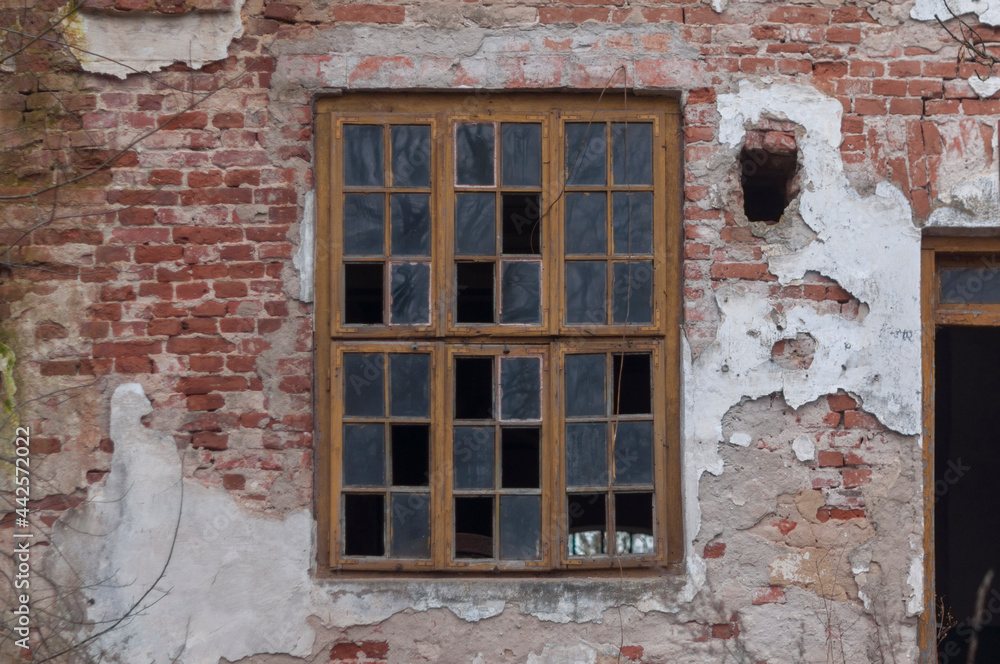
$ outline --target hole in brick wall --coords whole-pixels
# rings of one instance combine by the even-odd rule
[[[772,361],[783,368],[791,370],[808,369],[813,362],[816,345],[815,337],[807,333],[798,333],[795,338],[780,340],[773,345],[771,352]]]
[[[741,182],[744,200],[744,211],[748,220],[773,224],[779,221],[788,204],[797,195],[797,185],[795,177],[797,169],[797,147],[794,133],[774,131],[763,132],[753,131],[748,133],[746,145],[740,154]]]

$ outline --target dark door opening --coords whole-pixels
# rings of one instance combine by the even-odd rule
[[[1000,578],[996,578],[983,596],[980,615],[982,626],[977,638],[974,617],[979,589],[989,569],[1000,576],[1000,327],[941,327],[937,329],[935,367],[935,539],[936,595],[956,621],[938,645],[938,664],[966,664],[971,642],[978,641],[974,663],[981,664],[1000,662]]]

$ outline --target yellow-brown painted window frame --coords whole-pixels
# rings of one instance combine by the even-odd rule
[[[486,94],[361,94],[318,100],[316,110],[317,241],[317,286],[318,470],[319,569],[416,572],[436,570],[529,572],[559,570],[679,566],[682,556],[679,426],[681,273],[681,144],[678,100],[668,97],[629,97],[623,104],[621,95],[494,93]],[[454,561],[451,557],[450,419],[448,413],[448,362],[467,345],[477,353],[535,346],[546,358],[544,392],[542,559],[531,563]],[[431,557],[430,561],[351,559],[340,551],[340,433],[343,413],[336,369],[344,349],[382,351],[388,348],[401,351],[420,349],[432,353],[432,389],[435,393],[430,463],[441,477],[432,481]],[[566,556],[566,534],[560,518],[565,499],[559,371],[566,351],[623,352],[632,348],[647,349],[654,354],[655,445],[654,452],[656,555],[600,556],[589,560]],[[342,244],[339,234],[342,211],[339,186],[344,161],[339,149],[343,124],[426,124],[432,128],[432,164],[431,315],[427,326],[345,325],[340,317]],[[651,324],[566,325],[563,319],[563,228],[565,183],[560,181],[565,155],[563,128],[566,122],[612,122],[648,122],[654,125],[653,190],[653,319]],[[539,122],[542,126],[542,325],[454,324],[454,197],[459,188],[452,177],[454,152],[439,147],[450,144],[456,122]],[[609,267],[616,256],[606,256]]]

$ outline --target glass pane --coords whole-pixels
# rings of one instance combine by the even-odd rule
[[[456,489],[494,488],[494,469],[495,465],[494,444],[495,431],[493,427],[467,427],[455,426],[453,444],[454,484]]]
[[[384,240],[384,196],[380,194],[345,194],[344,199],[344,255],[382,255]]]
[[[392,153],[393,185],[397,187],[425,187],[430,185],[430,127],[425,125],[394,125],[390,130]]]
[[[975,267],[941,267],[939,271],[940,279],[940,301],[944,304],[993,304],[1000,303],[1000,279],[996,278],[996,256],[982,256],[983,265]]]
[[[566,263],[566,323],[603,324],[607,322],[606,307],[606,264],[602,261],[574,261]]]
[[[606,165],[607,143],[604,123],[568,123],[565,127],[565,148],[567,181],[567,185],[604,185],[606,181]]]
[[[652,125],[648,123],[611,123],[613,176],[615,185],[630,184],[652,184]]]
[[[607,255],[606,194],[601,192],[589,193],[571,193],[565,194],[565,238],[566,254],[596,254]]]
[[[614,493],[616,538],[616,549],[618,554],[646,554],[655,552],[655,541],[653,533],[653,505],[651,493]]]
[[[596,422],[594,423],[566,423],[566,473],[568,486],[608,486],[607,452],[607,422]]]
[[[343,357],[344,383],[343,388],[344,410],[345,416],[374,416],[379,417],[384,414],[384,379],[383,356],[379,354],[346,353]]]
[[[652,262],[648,261],[631,261],[613,263],[614,317],[614,323],[652,323],[652,299],[653,283]]]
[[[390,196],[391,216],[391,235],[392,247],[391,251],[393,255],[415,255],[426,256],[430,254],[430,219],[429,194],[394,194]]]
[[[501,558],[511,560],[533,560],[540,558],[540,535],[541,507],[540,496],[521,495],[505,495],[500,498],[500,522]]]
[[[652,254],[653,246],[652,237],[653,197],[652,192],[638,192],[634,193],[613,193],[613,214],[614,252],[619,255]]]
[[[379,262],[366,263],[344,264],[344,322],[349,325],[362,324],[382,324],[384,315],[383,308],[383,264]]]
[[[504,262],[502,266],[502,275],[501,294],[502,298],[501,317],[501,323],[523,323],[528,324],[541,322],[540,270],[541,266],[539,262]]]
[[[385,484],[385,465],[384,424],[345,424],[343,438],[343,480],[345,486],[380,486]]]
[[[613,355],[613,374],[614,414],[651,414],[651,389],[650,356],[646,354]]]
[[[606,495],[601,492],[591,494],[571,494],[567,495],[568,536],[568,556],[582,556],[604,554],[609,551],[606,505]]]
[[[653,430],[653,423],[649,421],[618,421],[617,426],[613,425],[614,445],[615,485],[638,484],[648,484],[652,482],[652,473],[653,459],[652,452]]]
[[[494,403],[494,361],[492,357],[456,357],[455,362],[455,419],[492,419]]]
[[[385,555],[384,530],[384,496],[380,494],[344,494],[343,524],[344,528],[344,554],[348,556],[381,556]]]
[[[494,497],[455,497],[455,558],[494,558],[493,535]]]
[[[494,126],[490,124],[459,124],[456,128],[456,169],[457,185],[490,186],[494,184],[494,142]]]
[[[391,434],[392,486],[429,486],[429,425],[423,424],[394,424],[390,428]]]
[[[382,186],[384,181],[383,170],[383,130],[381,126],[371,125],[348,125],[343,125],[344,147],[344,162],[343,166],[344,182],[346,186]]]
[[[501,488],[540,488],[540,427],[501,427]]]
[[[456,253],[460,255],[496,255],[495,195],[491,193],[458,193],[456,197],[455,223],[456,227]]]
[[[606,357],[602,353],[592,355],[566,355],[565,360],[565,401],[566,413],[567,417],[588,416],[607,416]]]
[[[502,358],[501,363],[501,420],[531,420],[540,418],[540,402],[541,362],[539,358]]]
[[[408,354],[389,354],[390,370],[390,414],[395,417],[429,417],[430,356],[426,354],[406,353]]]
[[[429,323],[430,271],[429,266],[424,263],[391,264],[391,285],[390,322],[394,324],[412,325]]]
[[[390,550],[392,557],[426,559],[430,557],[430,498],[428,494],[416,494],[394,493],[392,497],[392,526]]]
[[[494,262],[458,262],[456,266],[457,291],[456,296],[456,323],[490,323],[495,321],[494,304]]]
[[[503,219],[502,230],[502,253],[507,255],[518,254],[537,255],[541,253],[541,245],[540,194],[503,194],[501,198]]]
[[[501,127],[501,151],[502,185],[507,186],[541,186],[541,124],[519,124],[503,123]]]

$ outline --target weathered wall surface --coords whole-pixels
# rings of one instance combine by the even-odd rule
[[[32,426],[38,539],[52,538],[45,569],[77,592],[77,617],[104,621],[140,601],[141,613],[90,645],[100,661],[265,662],[389,661],[477,664],[583,662],[905,662],[917,660],[916,621],[923,608],[919,254],[921,229],[997,226],[996,91],[970,64],[956,65],[957,48],[932,20],[934,2],[865,4],[420,2],[393,4],[248,2],[240,3],[100,3],[56,31],[71,47],[43,42],[3,62],[0,112],[2,184],[3,238],[11,265],[0,281],[3,340],[15,350],[20,419]],[[319,96],[353,90],[469,90],[470,98],[506,89],[619,89],[624,81],[637,92],[680,95],[684,130],[684,456],[685,570],[646,578],[322,580],[315,561],[312,291],[312,102]],[[777,225],[749,224],[743,212],[738,156],[743,146],[778,147],[798,159],[798,193]],[[19,19],[18,30],[41,32],[63,8],[45,5]],[[94,169],[98,171],[69,187],[34,193]],[[0,521],[0,541],[9,544],[13,518]],[[136,35],[178,35],[160,46]]]

